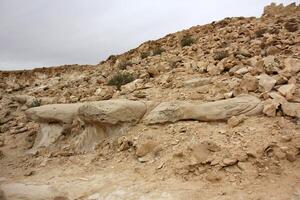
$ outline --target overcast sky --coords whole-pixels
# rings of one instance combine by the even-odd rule
[[[95,64],[113,54],[118,54],[136,47],[142,42],[162,37],[169,33],[175,32],[195,25],[204,24],[227,17],[236,16],[261,16],[264,6],[273,2],[288,4],[294,2],[287,0],[198,0],[0,0],[0,70],[6,70],[25,69],[37,67],[61,65],[66,64]]]

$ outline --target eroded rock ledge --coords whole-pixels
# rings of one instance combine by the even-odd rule
[[[76,124],[80,124],[79,139],[76,144],[76,148],[78,152],[85,152],[93,150],[98,143],[104,138],[124,131],[131,126],[138,123],[155,124],[180,121],[181,120],[195,120],[204,121],[225,120],[233,116],[242,115],[253,115],[260,114],[263,108],[260,100],[256,97],[248,95],[244,95],[235,98],[205,103],[190,103],[183,101],[164,102],[160,103],[135,101],[123,99],[102,101],[85,103],[67,104],[54,104],[31,108],[25,112],[27,117],[32,120],[40,123],[40,130],[33,149],[54,144],[66,128]]]

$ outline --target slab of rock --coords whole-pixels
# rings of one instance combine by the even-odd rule
[[[259,81],[259,86],[264,90],[262,91],[268,92],[272,90],[276,83],[276,79],[275,79],[270,76],[266,74],[262,74],[261,76],[260,74]]]
[[[294,117],[300,118],[300,103],[294,103],[286,102],[282,104],[281,107],[284,114],[289,116]]]
[[[262,109],[261,101],[256,97],[248,95],[241,96],[229,99],[212,102],[199,104],[185,102],[181,101],[165,102],[161,103],[150,112],[143,120],[146,124],[152,124],[170,122],[175,122],[181,120],[185,120],[190,119],[195,120],[204,121],[225,120],[231,117],[243,114],[248,115],[252,115],[261,113]]]
[[[78,115],[83,122],[94,123],[107,124],[130,123],[137,123],[143,116],[146,112],[146,106],[143,102],[134,101],[123,99],[116,100],[111,100],[95,102],[91,102],[80,106],[78,110]]]
[[[76,118],[77,112],[79,107],[83,105],[82,103],[77,103],[73,104],[54,104],[41,106],[39,107],[31,108],[25,111],[26,116],[30,119],[37,122],[49,123],[53,122],[68,123],[70,124]]]

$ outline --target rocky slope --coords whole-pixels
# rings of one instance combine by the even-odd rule
[[[295,4],[285,6],[272,4],[265,8],[261,18],[231,18],[167,35],[159,40],[147,42],[132,50],[121,55],[112,56],[95,66],[65,66],[10,72],[0,72],[0,181],[2,192],[0,199],[167,199],[300,199],[300,26],[300,6]]]

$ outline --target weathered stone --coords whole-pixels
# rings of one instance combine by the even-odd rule
[[[77,103],[73,104],[54,104],[41,106],[39,107],[31,108],[25,111],[25,113],[28,118],[38,122],[51,122],[72,123],[72,122],[76,117],[78,108],[84,104],[81,103]]]
[[[288,100],[292,98],[294,93],[295,93],[296,88],[295,84],[285,84],[287,85],[283,85],[278,88],[278,90],[282,95],[286,97],[287,100],[288,98]]]
[[[192,119],[201,121],[224,120],[229,118],[235,116],[243,114],[248,115],[257,114],[261,112],[262,108],[261,101],[257,98],[253,96],[247,95],[242,96],[224,100],[200,104],[194,104],[180,101],[168,102],[161,103],[156,107],[144,118],[144,122],[148,124],[162,123],[169,122],[175,122],[181,120]]]
[[[260,74],[259,81],[259,86],[262,87],[263,91],[268,92],[272,90],[276,83],[276,80],[270,76],[269,76],[266,74],[262,74],[261,76]]]
[[[289,116],[296,117],[300,118],[300,103],[294,103],[286,102],[282,104],[281,107],[284,114]]]
[[[86,122],[99,123],[107,124],[128,123],[135,123],[139,121],[146,112],[146,106],[143,102],[132,101],[124,99],[120,99],[116,100],[111,100],[87,103],[80,106],[78,110],[78,115],[80,119]]]

